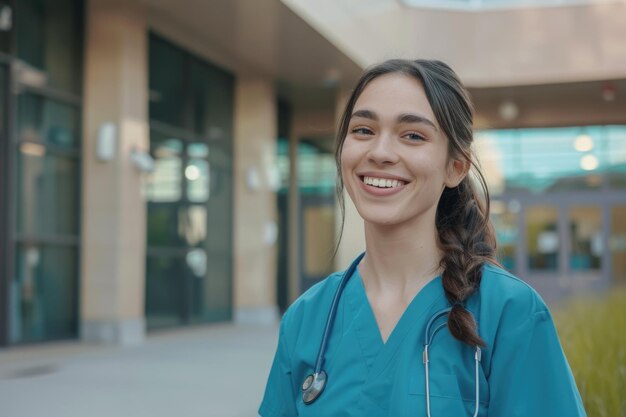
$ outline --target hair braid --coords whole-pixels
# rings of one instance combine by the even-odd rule
[[[480,204],[477,194],[467,176],[457,187],[445,189],[439,202],[436,221],[438,231],[440,248],[443,253],[441,264],[443,268],[442,281],[446,297],[453,306],[448,319],[448,326],[453,336],[458,339],[472,345],[485,346],[485,342],[478,335],[476,323],[469,312],[465,307],[465,302],[479,287],[482,274],[482,267],[485,262],[493,262],[495,242],[490,242],[489,223],[487,215],[488,208]]]

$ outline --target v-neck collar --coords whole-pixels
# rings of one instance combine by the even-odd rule
[[[367,297],[365,287],[357,267],[346,288],[349,292],[348,303],[354,315],[355,330],[359,340],[366,363],[370,369],[375,375],[382,372],[410,331],[420,327],[421,319],[444,295],[441,282],[441,274],[430,281],[416,294],[403,313],[387,339],[384,343],[372,308]]]

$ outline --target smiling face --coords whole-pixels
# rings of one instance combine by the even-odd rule
[[[464,178],[467,165],[448,156],[448,139],[438,124],[421,83],[413,77],[400,73],[391,73],[380,76],[369,82],[354,104],[341,154],[341,173],[344,185],[362,218],[367,222],[385,225],[397,225],[419,220],[425,215],[434,222],[438,201],[445,186],[454,187]]]

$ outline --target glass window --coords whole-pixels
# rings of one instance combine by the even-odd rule
[[[184,206],[172,204],[148,204],[148,243],[152,246],[168,247],[183,246],[196,246],[204,242],[206,238],[207,226],[207,210],[205,206],[196,205],[190,206]]]
[[[147,292],[147,298],[156,297],[153,306],[164,304],[159,298],[168,291],[156,287],[176,286],[182,304],[175,310],[185,312],[176,319],[181,324],[193,322],[229,319],[231,314],[232,246],[232,139],[234,76],[192,55],[155,35],[150,35],[150,90],[151,150],[156,162],[156,168],[145,188],[148,199],[148,252],[155,251],[177,261],[175,269],[180,278],[174,281],[159,277],[147,277],[154,289]],[[151,307],[146,309],[146,315],[155,314],[152,327],[159,327],[161,310]],[[164,133],[173,130],[179,134],[178,139]]]
[[[234,105],[232,92],[234,87],[234,80],[232,75],[216,67],[192,58],[191,63],[192,94],[193,122],[193,128],[196,133],[211,140],[232,140],[232,122]]]
[[[189,200],[193,202],[199,202],[208,201],[210,194],[210,175],[209,164],[207,160],[194,158],[188,160],[185,170],[185,177],[187,184],[187,195]]]
[[[334,267],[331,257],[332,253],[332,249],[335,245],[335,205],[317,205],[315,206],[304,207],[304,247],[305,274],[308,276],[325,276],[331,273]]]
[[[69,149],[79,147],[79,125],[80,115],[77,107],[65,104],[36,95],[27,93],[19,96],[18,103],[18,140],[39,142]]]
[[[612,206],[611,215],[611,229],[609,239],[609,248],[611,252],[612,264],[611,270],[613,283],[620,285],[626,285],[626,205]]]
[[[332,152],[333,139],[322,139],[318,140],[304,140],[299,143],[298,150],[298,177],[300,193],[315,193],[334,194],[336,181],[336,168],[333,151]]]
[[[149,107],[150,119],[165,123],[174,126],[183,128],[189,126],[188,116],[189,110],[186,95],[187,86],[186,67],[186,55],[183,50],[158,37],[151,36],[149,47]]]
[[[12,30],[11,30],[14,24],[14,18],[13,8],[11,5],[11,0],[0,0],[0,52],[7,54],[12,53],[11,38]]]
[[[626,188],[626,126],[607,126],[606,128],[607,142],[603,144],[608,161],[609,167],[608,175],[609,177],[609,185],[613,188],[622,189]]]
[[[519,237],[518,222],[518,213],[520,209],[520,204],[515,200],[508,203],[500,201],[491,201],[491,219],[494,225],[497,239],[497,257],[500,263],[508,270],[515,270],[516,266],[516,248]]]
[[[76,337],[78,317],[78,277],[77,260],[78,254],[76,248],[57,247],[29,244],[18,244],[16,254],[15,280],[11,282],[10,295],[11,316],[9,333],[11,343],[38,341]]]
[[[560,238],[558,230],[558,209],[550,206],[531,206],[526,211],[527,246],[528,252],[528,261],[529,269],[533,270],[554,271],[558,270],[558,259],[560,242]]]
[[[289,156],[289,144],[288,139],[284,138],[279,138],[277,141],[277,148],[276,165],[279,173],[280,181],[280,188],[279,192],[282,194],[288,192],[289,186],[290,165]]]
[[[585,206],[577,206],[570,209],[570,256],[569,263],[571,271],[598,270],[601,268],[601,260],[603,249],[603,242],[601,218],[601,211],[599,207]]]
[[[78,181],[80,176],[78,159],[71,157],[62,157],[49,154],[42,145],[30,143],[21,143],[18,153],[17,170],[17,232],[24,234],[64,234],[77,235],[79,226],[79,188]]]
[[[17,56],[34,68],[25,70],[31,71],[42,70],[44,80],[46,85],[76,93],[81,91],[82,31],[83,12],[82,7],[82,0],[20,0],[16,2],[16,9],[15,18],[16,22]]]
[[[234,106],[234,78],[232,74],[197,58],[172,44],[154,35],[151,35],[149,56],[150,66],[149,82],[150,88],[150,119],[184,129],[209,140],[224,141],[232,141],[232,125]]]
[[[148,201],[153,202],[176,202],[182,199],[182,185],[183,180],[182,173],[182,157],[183,143],[181,140],[167,137],[156,132],[151,132],[151,154],[155,161],[154,171],[148,177],[144,185],[144,192]]]
[[[608,176],[610,186],[616,188],[626,187],[626,126],[589,126],[579,127],[528,129],[482,131],[476,133],[475,147],[491,192],[494,196],[509,192],[529,191],[535,193],[562,191],[592,190],[602,188]]]
[[[148,329],[178,325],[183,322],[185,315],[185,302],[187,291],[187,278],[184,274],[184,258],[175,256],[153,255],[148,255],[147,259],[146,274],[146,317]]]

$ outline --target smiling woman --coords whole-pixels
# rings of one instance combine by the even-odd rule
[[[580,396],[563,352],[548,307],[533,289],[500,267],[494,259],[495,239],[489,216],[489,196],[484,179],[472,157],[472,107],[466,91],[454,72],[443,62],[391,60],[369,69],[362,76],[346,106],[337,135],[336,160],[340,180],[339,200],[344,186],[365,224],[366,249],[345,272],[335,273],[303,294],[286,312],[281,324],[279,344],[259,413],[263,416],[464,416],[586,416]]]

